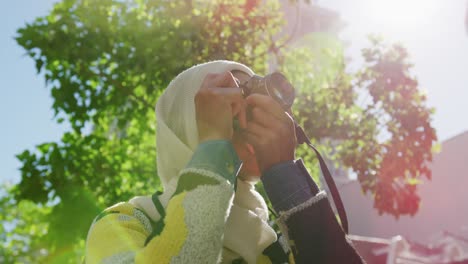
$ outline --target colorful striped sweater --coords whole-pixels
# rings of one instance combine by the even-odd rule
[[[164,210],[156,194],[152,199],[161,216],[158,221],[154,221],[141,209],[129,202],[122,202],[108,208],[95,219],[90,229],[86,243],[86,263],[247,263],[241,258],[227,261],[232,253],[227,248],[223,248],[224,229],[235,191],[236,176],[241,163],[229,141],[216,141],[200,144],[186,168],[182,171],[175,191]],[[358,255],[347,241],[333,214],[324,193],[319,193],[316,186],[306,187],[296,175],[304,172],[293,162],[291,170],[291,164],[281,164],[272,170],[268,177],[263,176],[266,190],[275,209],[280,213],[279,224],[285,235],[265,249],[256,259],[256,263],[310,263],[311,257],[321,263],[361,263]],[[328,250],[337,250],[341,251],[328,258],[322,254]],[[324,262],[320,260],[337,260],[337,256],[349,261],[342,262]],[[284,176],[291,176],[286,183]],[[326,237],[329,228],[331,237]],[[292,175],[280,175],[286,173]]]

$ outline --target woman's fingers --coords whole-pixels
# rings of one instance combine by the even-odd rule
[[[232,112],[232,116],[238,118],[239,123],[242,128],[246,128],[247,123],[246,112],[246,107],[247,105],[240,88],[226,87],[222,88],[220,87],[209,88],[213,91],[212,92],[220,96],[231,106]]]
[[[247,104],[253,107],[258,107],[262,109],[271,115],[275,117],[280,120],[285,120],[285,112],[284,110],[279,103],[275,101],[272,97],[260,94],[252,94],[246,98]]]
[[[240,101],[242,102],[233,105],[233,117],[237,117],[239,122],[240,127],[244,129],[247,127],[246,108],[246,104],[244,100]]]
[[[218,74],[214,81],[215,81],[214,86],[219,87],[238,87],[238,85],[236,81],[235,82],[235,78],[230,71],[227,71],[221,74]]]
[[[211,73],[206,75],[200,88],[195,97],[195,101],[197,113],[197,120],[200,120],[200,123],[207,123],[208,128],[204,130],[220,130],[215,134],[229,135],[232,130],[233,119],[237,117],[241,128],[246,128],[247,123],[246,118],[246,102],[241,90],[231,72],[228,71],[223,73]]]
[[[247,125],[246,129],[247,135],[250,134],[251,134],[258,138],[261,138],[268,130],[267,128],[255,122],[248,122]]]
[[[227,71],[223,73],[210,73],[206,75],[204,79],[202,84],[201,89],[212,87],[238,87],[237,82],[236,82],[234,77],[231,72]]]
[[[274,116],[270,114],[263,109],[259,107],[256,107],[251,110],[253,121],[258,123],[264,127],[268,128],[272,128],[279,124],[281,120],[279,120]]]
[[[220,139],[231,139],[233,132],[233,118],[235,115],[239,116],[241,125],[245,125],[245,116],[244,104],[245,104],[241,91],[230,72],[220,74],[208,74],[205,78],[201,86],[194,99],[199,137],[200,142],[207,140]]]
[[[227,71],[222,74],[218,74],[218,75],[214,80],[214,90],[225,98],[230,103],[232,111],[232,116],[238,118],[239,124],[241,128],[246,128],[247,123],[246,116],[246,103],[241,90],[238,85],[238,83],[235,78],[230,71]]]

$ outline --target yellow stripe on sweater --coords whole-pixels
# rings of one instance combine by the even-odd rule
[[[165,226],[161,234],[150,241],[150,242],[141,253],[136,255],[136,263],[169,263],[172,257],[177,256],[181,249],[186,239],[188,232],[187,226],[184,221],[185,217],[185,212],[182,204],[187,192],[183,192],[173,197],[172,197],[166,211]],[[152,251],[157,248],[157,252]]]

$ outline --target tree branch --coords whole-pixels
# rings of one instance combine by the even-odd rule
[[[278,60],[278,54],[280,49],[284,48],[294,37],[297,31],[298,26],[300,20],[299,19],[300,9],[298,4],[296,4],[296,17],[295,24],[294,24],[292,32],[284,42],[277,46],[276,47],[275,42],[272,35],[269,35],[269,40],[270,38],[271,45],[268,49],[268,50],[257,56],[259,57],[264,56],[270,52],[272,52]]]

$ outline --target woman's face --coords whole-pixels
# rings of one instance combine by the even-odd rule
[[[244,180],[257,180],[261,175],[261,173],[258,166],[257,161],[253,147],[247,143],[246,138],[242,130],[238,130],[234,132],[232,143],[239,157],[243,162],[241,170],[238,176]],[[238,79],[240,83],[244,83],[251,78],[249,75],[241,71],[232,71],[233,76]]]

